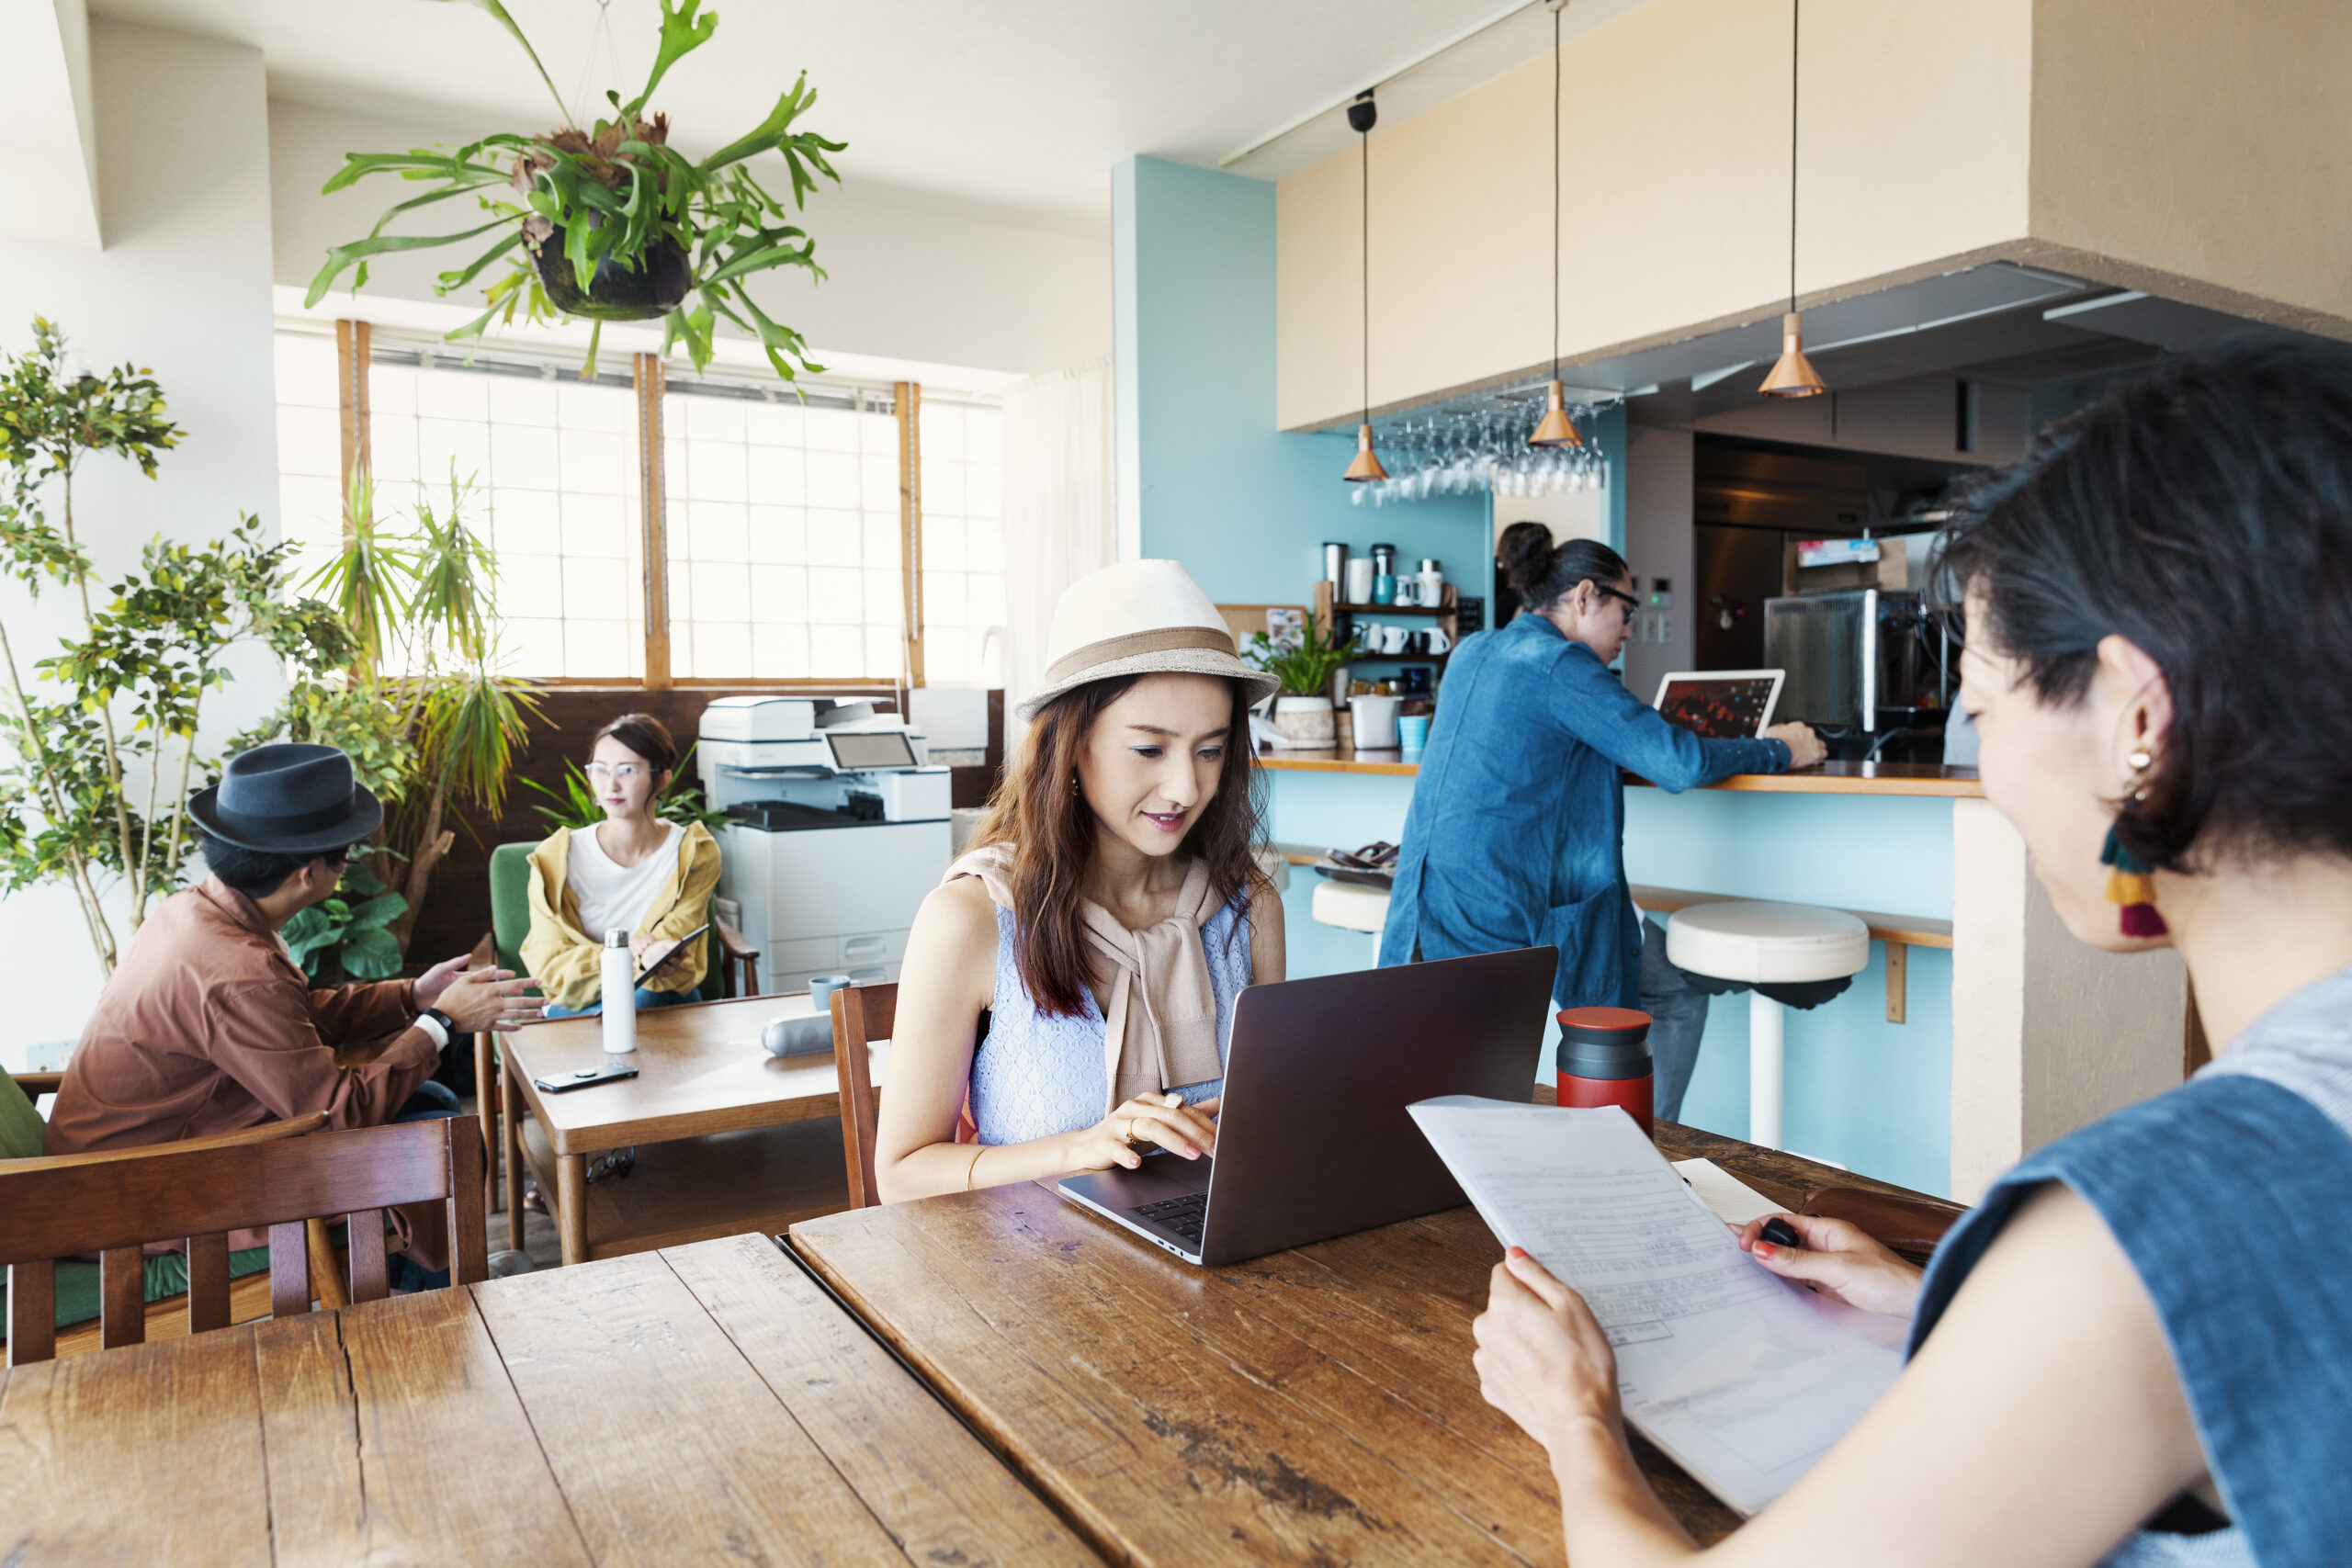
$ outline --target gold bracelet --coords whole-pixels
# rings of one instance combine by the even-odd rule
[[[967,1167],[966,1190],[973,1190],[972,1183],[978,1161],[986,1149],[987,1145],[977,1145],[970,1163]]]

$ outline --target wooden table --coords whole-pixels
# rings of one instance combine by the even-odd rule
[[[1222,1562],[1557,1564],[1560,1550],[1558,1499],[1543,1450],[1478,1394],[1469,1322],[1483,1308],[1499,1247],[1468,1207],[1216,1269],[1192,1268],[1037,1185],[1024,1184],[804,1221],[790,1232],[795,1249],[1106,1557],[1142,1564]],[[1674,1158],[1707,1156],[1771,1198],[1792,1205],[1810,1186],[1845,1184],[1902,1191],[1779,1153],[1661,1123],[1657,1142]],[[1698,1540],[1713,1542],[1736,1525],[1736,1516],[1636,1437],[1634,1448],[1658,1495]]]
[[[779,1233],[794,1221],[845,1208],[848,1191],[839,1127],[838,1079],[832,1055],[772,1058],[759,1045],[760,1028],[780,1010],[774,996],[666,1007],[639,1013],[634,1078],[550,1096],[534,1083],[604,1064],[599,1017],[544,1021],[497,1036],[503,1064],[501,1104],[510,1246],[522,1248],[522,1158],[528,1157],[559,1230],[565,1264],[747,1232]],[[625,1176],[585,1182],[587,1161],[596,1154],[633,1146],[639,1150],[636,1167]],[[877,1081],[888,1047],[876,1047],[873,1064]]]
[[[527,1564],[529,1568],[676,1562],[1091,1564],[1099,1561],[1070,1530],[764,1236],[743,1236],[0,1371],[0,1560],[25,1568],[56,1562]]]

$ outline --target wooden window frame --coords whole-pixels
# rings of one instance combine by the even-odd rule
[[[901,527],[902,670],[899,677],[675,677],[673,671],[669,617],[665,424],[666,364],[659,355],[632,355],[640,507],[638,522],[642,566],[643,665],[641,676],[528,676],[533,684],[551,688],[624,690],[810,690],[899,694],[924,684],[922,579],[921,383],[903,381],[893,384]],[[369,380],[372,328],[368,321],[338,319],[335,329],[342,486],[346,496],[355,473],[371,467]]]

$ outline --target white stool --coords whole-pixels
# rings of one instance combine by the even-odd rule
[[[1390,899],[1389,892],[1368,885],[1319,878],[1313,893],[1311,911],[1314,921],[1377,936],[1383,928]]]
[[[1757,984],[1817,982],[1851,976],[1868,966],[1870,937],[1866,922],[1844,911],[1782,903],[1736,901],[1694,905],[1672,913],[1667,927],[1667,955],[1677,967],[1702,976]],[[1759,991],[1750,991],[1750,1122],[1747,1141],[1768,1147],[1781,1147],[1784,1020],[1783,1006]]]

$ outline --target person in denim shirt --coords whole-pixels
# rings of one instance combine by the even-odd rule
[[[1821,761],[1823,745],[1804,724],[1777,725],[1758,739],[1706,739],[1673,724],[1629,693],[1611,668],[1637,606],[1627,565],[1611,547],[1580,538],[1555,546],[1544,530],[1512,530],[1503,540],[1508,578],[1527,606],[1510,625],[1464,639],[1451,660],[1410,805],[1378,958],[1382,966],[1548,944],[1560,950],[1554,995],[1559,1007],[1638,1005],[1644,931],[1623,870],[1623,770],[1676,792],[1742,773],[1775,773]]]

